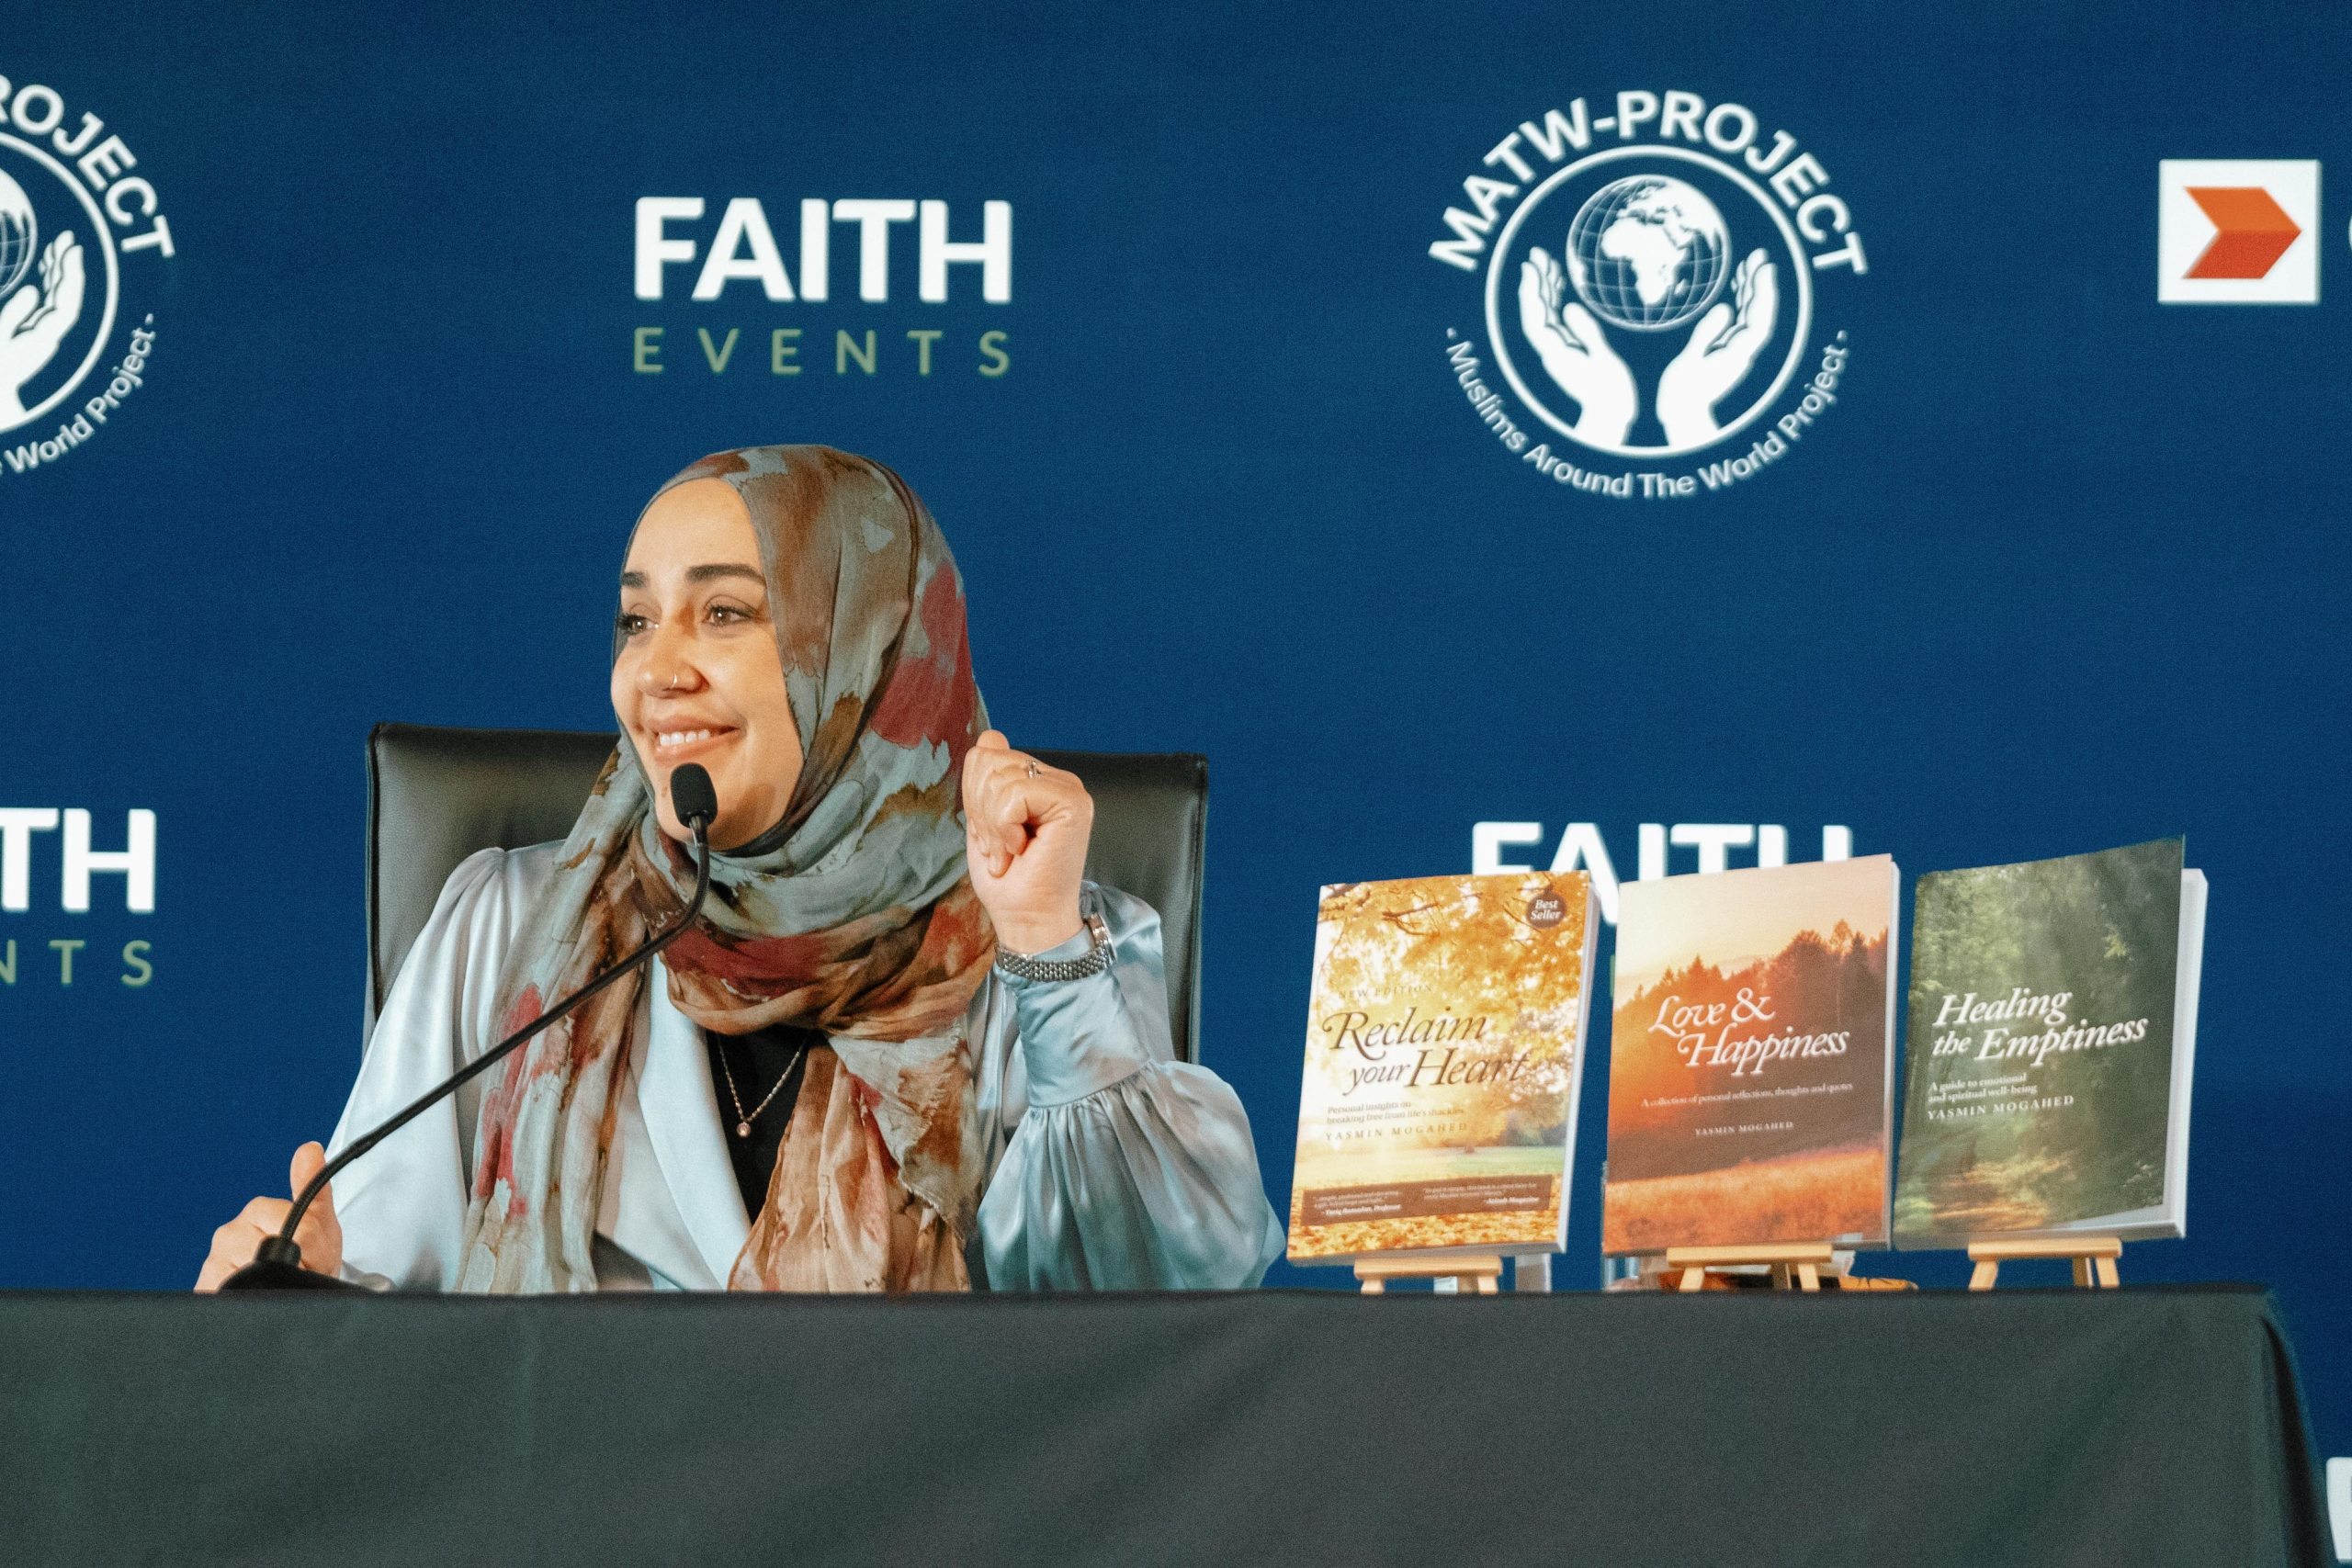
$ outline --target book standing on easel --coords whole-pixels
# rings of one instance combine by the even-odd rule
[[[2041,1241],[2050,1256],[2072,1256],[2070,1237],[2114,1241],[2184,1235],[2191,1077],[2205,911],[2205,878],[2184,865],[2184,841],[2177,838],[2089,854],[1923,875],[1917,887],[1909,1015],[1909,1057],[1896,1208],[1896,1245],[1913,1249]]]
[[[1603,1251],[1614,1255],[1750,1248],[1816,1243],[1823,1261],[1832,1247],[1884,1246],[1887,1237],[1894,1008],[1892,984],[1899,873],[1889,856],[1679,876],[1630,884],[1622,890],[1612,995],[1607,1157],[1603,1187]]]
[[[1319,902],[1288,1250],[1291,1261],[1344,1263],[1406,1255],[1438,1260],[1483,1254],[1488,1289],[1501,1254],[1555,1253],[1563,1246],[1596,921],[1589,876],[1573,873],[1433,877],[1325,886]]]

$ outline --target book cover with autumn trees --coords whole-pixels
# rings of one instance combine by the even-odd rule
[[[1679,1247],[1826,1241],[1853,1246],[1884,1245],[1888,1234],[1893,998],[1890,980],[1899,873],[1889,856],[1677,876],[1629,884],[1622,890],[1612,993],[1607,1156],[1603,1190],[1603,1251],[1623,1256]]]
[[[1320,894],[1287,1254],[1292,1260],[1337,1262],[1373,1253],[1466,1248],[1521,1253],[1557,1251],[1565,1242],[1566,1187],[1588,1016],[1595,921],[1590,879],[1582,872],[1436,877],[1327,886]]]
[[[1916,891],[1905,1113],[1896,1204],[1896,1241],[1905,1247],[1958,1247],[1985,1237],[2086,1231],[2135,1237],[2182,1235],[2194,1019],[2203,931],[2204,877],[2184,866],[2184,840],[2174,838],[2100,852],[1922,875]]]

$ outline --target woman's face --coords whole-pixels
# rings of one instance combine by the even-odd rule
[[[638,526],[621,577],[619,609],[620,650],[610,678],[613,706],[650,778],[661,826],[673,840],[690,840],[669,798],[670,773],[680,762],[694,761],[709,771],[720,807],[709,838],[718,849],[739,848],[783,819],[804,755],[789,704],[754,528],[743,502],[725,480],[703,478],[672,488],[653,502]]]

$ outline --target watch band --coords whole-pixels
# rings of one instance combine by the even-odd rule
[[[1092,942],[1087,953],[1074,959],[1046,961],[998,947],[994,966],[1012,977],[1031,981],[1057,982],[1077,980],[1107,971],[1115,954],[1109,931],[1100,913],[1087,913],[1083,924]]]

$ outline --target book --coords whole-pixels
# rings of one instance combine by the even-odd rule
[[[1609,1064],[1608,1152],[1603,1177],[1603,1252],[1618,1255],[1658,1252],[1669,1247],[1810,1242],[1883,1247],[1888,1235],[1894,1032],[1893,968],[1899,874],[1893,859],[1884,856],[1669,877],[1629,884],[1621,890]]]
[[[2174,838],[2100,852],[1922,875],[1916,893],[1905,1115],[1896,1197],[1896,1244],[1905,1247],[1962,1247],[1973,1240],[2087,1233],[2133,1238],[2184,1235],[2189,1107],[2206,898],[2204,875],[2185,866],[2185,840]]]
[[[1375,1253],[1464,1250],[1522,1254],[1558,1251],[1566,1243],[1566,1195],[1588,1019],[1596,916],[1589,876],[1578,872],[1434,877],[1325,886],[1318,910],[1287,1253],[1294,1262],[1340,1262]]]

